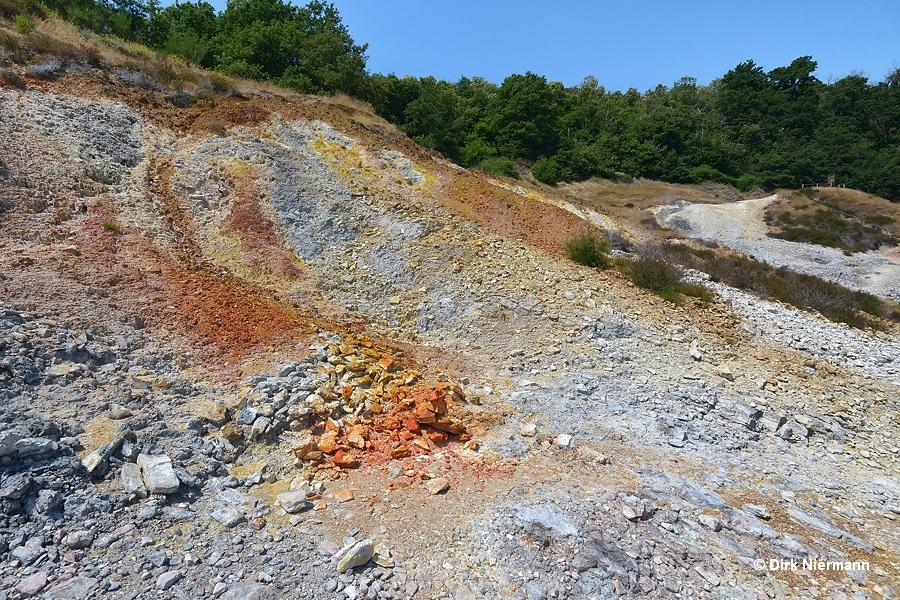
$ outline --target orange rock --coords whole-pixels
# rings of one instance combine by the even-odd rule
[[[342,387],[342,396],[344,400],[349,400],[352,394],[353,390],[352,386],[346,385]]]
[[[400,367],[397,361],[392,358],[388,357],[384,357],[377,362],[381,367],[390,372],[395,371]]]
[[[415,411],[415,419],[421,424],[427,424],[434,423],[436,419],[434,407],[430,402],[426,401],[417,405]]]
[[[353,426],[352,426],[349,432],[347,440],[350,446],[360,449],[365,449],[365,441],[368,434],[367,429],[364,425],[358,424]]]
[[[418,433],[421,429],[418,422],[414,418],[410,417],[406,419],[406,427],[409,432],[414,433]]]
[[[339,450],[334,456],[333,461],[336,466],[343,468],[354,468],[359,465],[357,458],[352,454]]]
[[[321,437],[318,444],[318,449],[327,454],[332,454],[339,450],[339,446],[337,442],[337,434],[335,431],[327,430]]]
[[[308,454],[317,450],[317,444],[314,438],[311,436],[305,436],[294,443],[292,447],[292,451],[297,458],[304,459]]]
[[[435,443],[444,443],[448,441],[448,436],[445,432],[432,430],[427,432],[428,437]]]
[[[397,459],[406,458],[410,456],[410,451],[408,447],[404,445],[401,445],[391,450],[391,455],[393,459]]]
[[[324,458],[324,452],[317,450],[306,453],[303,459],[314,463],[320,463]]]
[[[432,425],[434,428],[454,435],[463,433],[465,431],[465,427],[462,422],[459,421],[448,416],[443,416],[438,419],[436,419]]]
[[[404,440],[408,441],[414,438],[414,434],[408,431],[403,431],[399,432],[399,437]]]
[[[432,411],[438,413],[442,414],[447,412],[446,395],[442,390],[434,390],[429,397],[429,402],[432,407]]]

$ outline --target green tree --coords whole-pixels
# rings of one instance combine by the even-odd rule
[[[510,75],[502,83],[488,108],[488,131],[493,144],[501,155],[515,159],[524,158],[533,160],[543,155],[553,155],[557,149],[559,134],[559,121],[566,108],[568,98],[561,84],[554,82],[548,83],[544,77],[528,72],[524,75]]]
[[[365,45],[356,46],[333,5],[315,1],[300,9],[280,0],[230,0],[226,9],[219,18],[219,30],[213,41],[216,68],[224,72],[257,79],[268,79],[301,92],[322,93],[340,91],[357,96],[365,90]]]

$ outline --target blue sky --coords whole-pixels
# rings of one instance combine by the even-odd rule
[[[702,86],[750,58],[767,71],[788,64],[798,56],[811,55],[818,63],[817,77],[825,82],[861,71],[875,82],[900,65],[900,0],[573,0],[557,2],[530,0],[332,0],[356,43],[368,43],[369,71],[457,81],[460,76],[480,76],[499,84],[507,75],[531,71],[569,86],[580,84],[585,75],[594,75],[607,90],[625,90],[633,86],[642,92],[661,83],[670,86],[683,76],[695,77]],[[226,1],[218,0],[212,3],[221,11]]]

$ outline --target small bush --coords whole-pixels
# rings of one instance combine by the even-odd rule
[[[734,186],[742,192],[748,192],[756,188],[762,187],[762,179],[753,175],[746,174],[739,177],[735,180]]]
[[[554,157],[549,158],[539,158],[533,165],[531,171],[534,178],[543,183],[550,185],[554,185],[560,181],[560,169]]]
[[[634,284],[657,294],[667,300],[677,303],[679,299],[680,283],[684,273],[683,268],[673,260],[666,248],[653,246],[641,249],[638,253],[638,258],[627,265],[627,274]]]
[[[116,233],[121,233],[121,227],[117,223],[108,221],[102,223],[102,226],[105,230]]]
[[[216,72],[208,72],[207,77],[212,88],[215,92],[220,93],[233,94],[236,89],[234,84],[228,77]]]
[[[213,120],[208,123],[208,128],[210,132],[217,136],[223,137],[223,136],[227,135],[227,128],[223,122],[217,120]]]
[[[483,160],[480,164],[479,167],[486,172],[516,179],[519,179],[519,173],[515,168],[514,164],[510,159],[503,157],[494,157]]]
[[[35,27],[35,22],[25,15],[18,15],[15,20],[16,24],[16,29],[19,33],[24,34],[28,34],[34,31]]]
[[[864,217],[864,221],[869,224],[882,226],[891,224],[895,222],[895,219],[889,216],[883,215],[872,215]]]
[[[566,253],[570,259],[580,264],[590,267],[604,269],[608,268],[610,264],[609,257],[609,245],[607,241],[593,234],[581,234],[570,240],[566,245]]]

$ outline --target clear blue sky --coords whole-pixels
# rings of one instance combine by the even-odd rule
[[[799,56],[810,55],[818,62],[817,77],[825,82],[859,71],[878,82],[893,68],[900,68],[900,0],[574,0],[554,2],[546,0],[332,0],[356,43],[368,43],[368,71],[457,81],[462,76],[480,76],[499,84],[507,75],[531,71],[569,86],[579,84],[585,75],[594,75],[607,90],[625,90],[633,86],[642,92],[660,83],[670,86],[683,76],[695,77],[702,86],[749,58],[766,71],[786,65]],[[214,0],[213,5],[223,10],[226,0]]]

